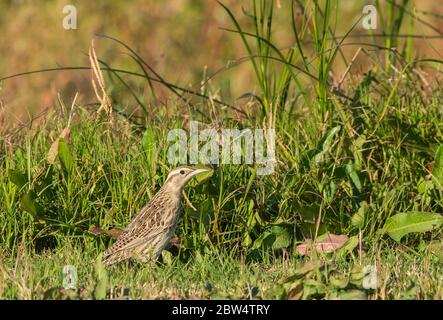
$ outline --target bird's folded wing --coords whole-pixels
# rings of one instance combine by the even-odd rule
[[[126,250],[130,250],[143,244],[144,243],[148,243],[153,241],[151,240],[155,238],[159,235],[164,232],[164,227],[156,227],[151,229],[147,232],[145,231],[139,234],[133,234],[127,233],[122,235],[112,247],[108,249],[108,252],[106,252],[106,255],[114,254],[114,253]],[[131,240],[127,239],[129,238],[134,238]]]

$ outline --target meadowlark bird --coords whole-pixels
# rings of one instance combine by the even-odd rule
[[[180,206],[182,191],[188,182],[195,176],[200,173],[210,171],[209,169],[205,169],[186,167],[179,167],[170,172],[164,184],[158,192],[154,196],[136,215],[114,244],[103,253],[103,263],[105,267],[124,260],[131,259],[135,259],[144,262],[157,259],[163,249],[165,249],[174,233],[180,213]]]

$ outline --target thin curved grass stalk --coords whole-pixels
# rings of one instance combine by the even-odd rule
[[[145,116],[149,115],[147,109],[145,105],[138,97],[134,91],[131,87],[117,72],[113,71],[108,71],[110,72],[125,86],[136,101],[138,105],[142,108],[143,111]],[[108,64],[101,60],[98,60],[100,63],[109,69],[111,69]]]
[[[18,73],[0,78],[0,81],[2,81],[24,76],[28,75],[48,72],[61,71],[86,70],[91,70],[91,67],[87,66],[70,66],[66,67],[48,68]],[[168,86],[185,93],[193,95],[204,99],[209,100],[208,96],[195,91],[190,89],[184,88],[174,84],[167,82]],[[112,68],[101,68],[102,71],[108,71],[125,74],[138,77],[145,78],[145,75],[140,73],[129,71],[124,69]],[[238,108],[227,102],[217,99],[213,99],[213,102],[219,105],[225,106],[238,112],[246,116],[247,114],[242,110]],[[149,77],[152,82],[163,83],[161,81],[153,77]]]

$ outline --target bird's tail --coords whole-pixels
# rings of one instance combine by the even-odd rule
[[[126,260],[130,258],[130,254],[126,252],[121,252],[123,251],[111,253],[109,254],[105,251],[103,255],[103,259],[102,262],[104,267],[107,267],[116,263]]]

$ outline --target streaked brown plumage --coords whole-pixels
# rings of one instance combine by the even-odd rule
[[[179,216],[182,190],[192,177],[199,173],[210,170],[185,167],[181,167],[175,169],[170,172],[164,184],[158,192],[137,214],[112,246],[103,253],[103,264],[106,266],[131,258],[143,261],[156,260],[162,251],[167,245],[175,230]]]

